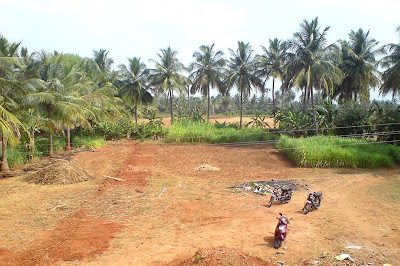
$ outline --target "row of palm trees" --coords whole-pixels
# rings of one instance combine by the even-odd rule
[[[46,130],[49,137],[49,156],[53,155],[52,144],[53,134],[62,130],[66,133],[67,141],[66,149],[70,149],[70,128],[90,127],[98,121],[120,117],[123,113],[132,112],[137,123],[138,105],[150,103],[155,95],[162,92],[168,95],[170,106],[171,122],[174,120],[173,104],[175,91],[188,94],[200,92],[208,99],[207,122],[209,118],[211,89],[218,89],[219,93],[226,95],[231,88],[237,88],[241,103],[240,128],[242,124],[242,101],[254,90],[266,91],[266,82],[272,78],[272,99],[275,111],[275,92],[276,80],[280,83],[281,95],[293,88],[303,91],[303,109],[307,98],[311,100],[314,116],[315,130],[318,131],[313,97],[315,90],[329,99],[337,99],[339,103],[352,100],[359,101],[368,101],[370,88],[380,87],[381,93],[389,93],[398,94],[400,86],[400,44],[391,44],[378,48],[378,42],[361,29],[350,33],[349,40],[341,40],[334,44],[327,45],[326,37],[329,27],[321,29],[317,18],[310,21],[304,20],[300,25],[300,30],[290,39],[285,41],[276,39],[269,40],[269,47],[262,46],[263,54],[253,55],[254,51],[249,43],[239,41],[236,50],[229,49],[230,57],[226,59],[222,51],[214,49],[214,45],[203,45],[193,54],[194,60],[187,68],[177,59],[177,51],[170,48],[161,49],[157,60],[149,60],[155,67],[149,68],[137,57],[130,58],[127,65],[119,65],[119,71],[112,71],[113,60],[108,57],[108,51],[101,49],[94,52],[93,58],[82,58],[76,55],[53,53],[42,51],[29,54],[26,48],[20,47],[21,43],[10,43],[0,35],[0,135],[2,142],[2,157],[1,172],[8,172],[7,155],[7,145],[15,143],[24,130],[33,142],[35,133]],[[382,75],[378,70],[379,64],[386,69]],[[388,54],[379,61],[377,56]]]

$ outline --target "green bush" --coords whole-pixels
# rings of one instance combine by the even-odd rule
[[[400,164],[400,147],[396,147],[388,144],[379,144],[362,139],[343,138],[330,136],[318,136],[306,138],[301,138],[297,139],[286,136],[282,136],[277,144],[277,148],[282,149],[287,156],[299,166],[304,167],[354,167],[367,168],[390,167]]]
[[[18,145],[20,146],[14,148],[10,147],[7,150],[7,158],[9,166],[9,167],[13,167],[13,166],[25,163],[28,161],[28,157],[27,154],[22,145]],[[0,151],[1,153],[1,149],[0,147]]]
[[[104,137],[102,136],[85,136],[81,138],[81,137],[76,136],[72,138],[72,145],[75,147],[85,147],[89,149],[92,149],[99,148],[106,145],[107,143]]]
[[[369,119],[370,115],[368,110],[365,105],[360,104],[355,102],[350,102],[341,106],[337,111],[334,117],[333,122],[334,126],[336,127],[335,131],[336,135],[341,135],[360,134],[366,132],[370,132],[371,128],[370,126],[362,127],[357,127],[359,126],[371,124]]]

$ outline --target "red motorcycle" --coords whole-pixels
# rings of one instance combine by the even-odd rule
[[[285,239],[288,232],[288,224],[290,223],[288,218],[281,213],[279,213],[280,215],[279,219],[277,216],[278,221],[279,220],[275,230],[275,237],[274,244],[274,248],[277,249],[281,247],[282,243]]]

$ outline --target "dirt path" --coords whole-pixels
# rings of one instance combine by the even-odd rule
[[[200,249],[209,254],[211,248],[219,249],[218,258],[236,264],[221,255],[222,251],[243,259],[243,253],[274,264],[279,260],[291,264],[319,261],[329,264],[335,263],[331,256],[343,252],[348,253],[359,263],[391,263],[396,266],[400,261],[400,216],[399,209],[400,169],[378,170],[334,169],[307,169],[297,168],[274,149],[264,145],[240,147],[151,145],[123,142],[91,152],[80,153],[73,158],[88,171],[96,176],[97,180],[74,185],[50,187],[42,195],[40,186],[26,185],[20,179],[0,181],[0,194],[3,200],[5,188],[12,194],[9,204],[17,205],[22,190],[40,194],[35,204],[25,206],[24,219],[32,219],[18,238],[12,237],[13,225],[18,224],[22,217],[16,215],[8,217],[0,204],[0,224],[5,232],[0,241],[0,264],[7,262],[11,265],[32,264],[132,265],[177,264],[192,257]],[[276,203],[270,208],[266,208],[268,197],[246,192],[235,193],[229,188],[242,183],[270,179],[288,179],[309,185],[312,189],[324,191],[324,198],[320,209],[305,215],[301,212],[307,194],[305,190],[295,191],[291,203],[283,205]],[[288,237],[279,253],[273,247],[273,234],[279,211],[292,218]],[[42,211],[49,201],[56,204],[62,199],[68,202],[68,208],[56,212]],[[203,164],[219,167],[221,171],[194,171],[196,167]],[[38,210],[47,220],[45,229],[36,224]],[[104,175],[120,178],[126,181],[104,180]],[[75,191],[74,198],[67,197],[66,190]],[[28,235],[34,239],[27,245],[23,244]],[[359,245],[361,249],[345,249],[349,245]],[[329,255],[324,259],[317,259],[323,252]],[[249,257],[248,262],[258,261]]]

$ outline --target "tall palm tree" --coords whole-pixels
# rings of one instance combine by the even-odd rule
[[[110,72],[111,70],[111,66],[114,62],[114,60],[108,57],[108,55],[109,51],[102,49],[98,50],[94,50],[93,53],[93,58],[99,69],[103,72]]]
[[[41,90],[30,94],[25,97],[26,104],[30,106],[35,106],[43,117],[43,123],[49,131],[49,157],[53,156],[53,134],[58,130],[65,129],[67,134],[66,150],[70,150],[70,129],[77,123],[88,125],[85,115],[90,111],[90,103],[79,96],[78,91],[85,84],[80,82],[80,75],[76,64],[68,62],[63,55],[57,53],[53,55],[45,53],[43,50],[37,59],[40,63],[41,67],[39,71],[42,80],[48,85]]]
[[[178,89],[185,86],[185,81],[187,78],[180,73],[186,69],[182,63],[180,63],[176,56],[178,52],[170,47],[165,48],[167,49],[160,49],[161,53],[157,54],[160,61],[149,60],[155,64],[155,69],[150,69],[150,74],[149,78],[150,82],[150,85],[154,86],[159,91],[167,91],[168,95],[170,99],[170,105],[171,123],[173,123],[174,116],[173,111],[173,93],[174,89]]]
[[[25,94],[33,90],[41,85],[35,78],[28,75],[23,60],[18,55],[19,47],[21,43],[11,43],[4,37],[0,34],[0,135],[2,148],[1,165],[1,172],[7,174],[9,173],[9,169],[7,157],[7,148],[8,144],[14,144],[18,143],[18,138],[20,133],[20,129],[24,129],[23,125],[15,114],[21,109],[20,101],[24,98]]]
[[[241,41],[238,41],[238,47],[235,52],[231,49],[229,49],[231,56],[228,63],[228,69],[226,73],[226,78],[225,82],[229,88],[235,86],[240,94],[240,128],[242,128],[243,104],[243,98],[250,96],[251,90],[255,87],[262,90],[263,85],[262,81],[257,75],[255,71],[256,69],[256,63],[254,58],[252,55],[253,51],[251,46],[249,43],[245,43]]]
[[[194,52],[193,56],[196,61],[190,64],[189,68],[192,72],[189,77],[192,81],[192,93],[198,92],[202,92],[203,95],[207,97],[207,122],[209,122],[210,110],[210,88],[218,87],[222,92],[224,87],[223,79],[223,75],[225,63],[223,56],[223,52],[220,50],[213,52],[214,44],[210,46],[203,45],[199,47],[199,51]]]
[[[382,77],[383,83],[380,89],[381,94],[386,94],[392,91],[392,98],[394,98],[396,94],[400,95],[400,43],[397,44],[390,44],[384,47],[390,52],[390,54],[381,59],[381,65],[388,69],[383,73]],[[400,25],[396,31],[400,34]]]
[[[134,106],[135,114],[135,123],[139,122],[137,114],[138,110],[138,105],[152,103],[153,99],[152,95],[148,92],[146,83],[147,81],[149,72],[145,64],[140,61],[140,58],[134,57],[127,60],[129,61],[128,66],[122,64],[118,66],[121,70],[121,78],[122,86],[119,93],[120,93],[122,99],[127,103]]]
[[[345,75],[343,82],[336,88],[335,95],[339,97],[339,102],[348,101],[353,99],[357,102],[358,94],[364,102],[369,101],[370,89],[380,85],[380,74],[377,68],[377,62],[376,57],[381,54],[382,54],[383,50],[377,48],[378,43],[376,40],[369,37],[369,31],[365,32],[361,29],[357,31],[352,30],[349,36],[349,41],[345,40],[341,40],[339,41],[341,49],[342,62],[339,66]]]
[[[260,76],[265,78],[265,81],[272,77],[272,92],[273,112],[275,118],[275,112],[276,108],[275,101],[275,80],[277,79],[283,81],[282,77],[283,75],[286,57],[286,46],[284,42],[276,38],[269,41],[269,47],[261,46],[263,53],[262,55],[256,55],[258,71],[257,72]]]
[[[326,34],[330,27],[325,27],[321,32],[318,22],[318,18],[314,18],[311,22],[304,20],[300,25],[300,31],[293,34],[293,38],[287,42],[288,50],[289,48],[287,69],[288,73],[288,78],[299,87],[304,83],[304,78],[306,81],[306,90],[310,92],[311,101],[315,128],[317,136],[319,133],[313,96],[314,88],[319,89],[324,89],[328,95],[332,93],[334,83],[335,84],[339,84],[343,77],[343,73],[335,64],[339,59],[334,50],[334,45],[326,46]]]

